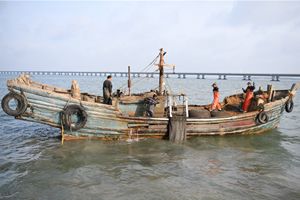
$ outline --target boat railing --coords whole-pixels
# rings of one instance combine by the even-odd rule
[[[167,99],[168,117],[173,117],[173,115],[184,115],[188,118],[189,117],[188,106],[188,98],[186,95],[182,94],[177,94],[175,95],[169,95],[168,94]]]

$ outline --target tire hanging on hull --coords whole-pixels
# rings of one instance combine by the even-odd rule
[[[286,112],[290,113],[291,112],[293,111],[294,103],[292,99],[290,99],[286,102],[285,107]]]
[[[269,117],[265,111],[262,111],[257,115],[256,119],[259,125],[260,124],[264,124],[268,122],[269,121]]]
[[[28,104],[26,97],[24,95],[13,92],[9,92],[11,93],[6,94],[3,98],[1,102],[1,105],[4,112],[9,115],[12,116],[16,117],[21,115],[26,111]],[[16,103],[16,108],[12,108],[10,104],[11,100],[14,100]]]
[[[62,120],[64,127],[68,130],[75,131],[80,129],[84,127],[87,121],[87,118],[88,116],[86,112],[83,108],[84,107],[74,104],[70,105],[68,105],[63,111],[61,114]],[[72,122],[72,116],[74,116],[74,114],[77,118],[77,120],[76,122]]]

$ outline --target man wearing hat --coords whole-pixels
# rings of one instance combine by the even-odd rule
[[[247,87],[246,89],[242,88],[244,93],[246,93],[245,99],[243,104],[242,106],[242,110],[245,112],[247,112],[251,103],[251,101],[254,95],[253,92],[255,89],[255,84],[253,81],[253,86],[251,82],[249,82],[247,83]]]
[[[219,102],[219,98],[220,96],[219,92],[219,88],[218,88],[216,83],[214,83],[212,84],[213,90],[213,101],[211,106],[210,111],[217,109],[220,111],[221,111],[221,106]]]

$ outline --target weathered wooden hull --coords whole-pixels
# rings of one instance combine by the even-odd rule
[[[23,84],[17,84],[9,81],[8,86],[9,90],[17,93],[21,93],[26,97],[29,106],[24,113],[15,118],[45,124],[58,128],[62,128],[61,113],[66,106],[70,104],[77,104],[83,106],[88,116],[87,122],[84,127],[77,131],[67,130],[64,131],[64,137],[66,140],[70,139],[94,138],[112,140],[155,137],[156,138],[162,138],[166,137],[169,119],[166,117],[157,118],[139,117],[133,117],[125,116],[114,106],[78,100],[67,95],[49,91]],[[260,111],[245,113],[230,117],[224,118],[194,119],[187,117],[186,124],[186,133],[187,137],[207,135],[253,134],[263,132],[277,127],[285,105],[290,96],[287,96],[275,101],[265,104],[265,111],[269,117],[268,123],[262,124],[257,123],[257,115]]]

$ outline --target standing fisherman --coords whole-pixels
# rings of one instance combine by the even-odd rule
[[[217,109],[220,111],[221,111],[221,106],[219,102],[219,96],[220,96],[219,92],[219,88],[218,88],[216,83],[214,83],[212,84],[213,90],[213,101],[211,106],[210,111]]]
[[[243,104],[242,106],[242,110],[245,112],[247,112],[251,103],[251,101],[254,95],[253,92],[255,89],[255,85],[254,81],[252,86],[251,82],[249,82],[247,83],[247,87],[246,89],[242,88],[244,93],[246,93],[245,99]]]
[[[107,75],[107,79],[103,82],[103,93],[104,101],[103,103],[107,104],[112,105],[112,81],[111,83],[112,79],[112,77],[110,74],[108,77]]]

